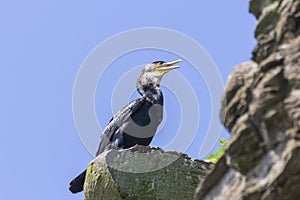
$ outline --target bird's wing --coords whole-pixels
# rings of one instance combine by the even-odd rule
[[[119,112],[117,112],[114,116],[109,122],[103,133],[101,137],[101,141],[99,145],[99,147],[97,151],[96,156],[103,152],[107,146],[109,146],[111,142],[109,140],[113,135],[119,128],[120,126],[128,120],[130,116],[140,109],[145,103],[147,101],[145,98],[141,98],[134,101],[133,101],[126,106],[122,108]],[[70,188],[69,188],[72,193],[76,193],[81,191],[83,190],[84,180],[85,182],[86,169],[85,171],[81,173],[81,174],[71,181],[70,186]]]
[[[144,98],[140,98],[138,99],[133,101],[116,113],[112,119],[109,122],[102,135],[101,136],[101,140],[98,149],[96,153],[96,156],[103,152],[107,147],[111,144],[110,139],[120,126],[128,120],[130,116],[136,112],[144,105],[147,100]]]

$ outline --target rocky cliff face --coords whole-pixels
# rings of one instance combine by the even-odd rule
[[[230,131],[232,135],[226,152],[213,170],[197,188],[195,199],[268,199],[273,200],[280,199],[288,199],[295,200],[300,198],[300,33],[300,0],[250,0],[250,11],[258,18],[258,24],[255,33],[258,43],[253,52],[252,61],[238,65],[229,77],[222,101],[221,118],[225,127]]]

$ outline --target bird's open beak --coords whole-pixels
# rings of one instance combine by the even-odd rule
[[[174,69],[180,68],[179,67],[178,65],[174,65],[176,64],[182,61],[182,60],[179,59],[174,61],[166,63],[165,63],[161,65],[158,66],[157,69],[160,73],[164,74]]]

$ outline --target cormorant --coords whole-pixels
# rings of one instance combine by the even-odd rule
[[[162,120],[163,114],[163,95],[160,89],[160,82],[164,74],[174,69],[178,68],[180,67],[174,65],[182,61],[180,59],[172,62],[156,61],[146,65],[143,69],[136,83],[137,90],[142,96],[142,97],[133,101],[116,113],[112,119],[110,120],[101,137],[101,141],[97,151],[96,156],[102,153],[106,149],[112,146],[125,149],[133,146],[137,144],[147,146],[149,145],[158,127]],[[73,193],[82,192],[85,179],[86,170],[70,182],[69,190]]]

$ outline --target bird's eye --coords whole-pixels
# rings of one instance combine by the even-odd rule
[[[166,62],[163,61],[157,61],[153,62],[153,64],[162,65]]]

